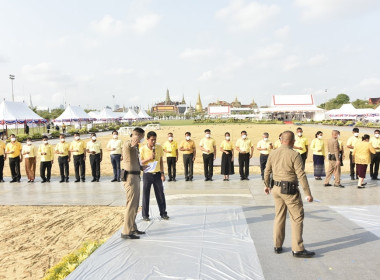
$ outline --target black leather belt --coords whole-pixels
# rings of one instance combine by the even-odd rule
[[[129,174],[134,175],[140,175],[141,171],[125,171]]]

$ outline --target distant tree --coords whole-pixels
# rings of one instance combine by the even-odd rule
[[[354,101],[353,100],[352,105],[356,108],[374,108],[377,106],[374,104],[369,104],[368,100],[364,100],[358,99]]]
[[[339,94],[338,94],[336,98],[331,99],[325,103],[320,104],[319,107],[326,110],[338,109],[339,108],[344,104],[346,104],[350,102],[350,100],[349,96],[343,93]]]

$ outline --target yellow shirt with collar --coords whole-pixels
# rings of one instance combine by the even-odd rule
[[[180,148],[189,149],[191,150],[189,151],[183,151],[183,154],[193,154],[196,148],[195,143],[194,141],[190,139],[191,140],[183,140],[180,145]]]
[[[75,140],[71,142],[69,150],[74,151],[71,153],[75,156],[84,154],[85,150],[85,142],[82,140]],[[73,152],[76,150],[78,150],[78,152]]]
[[[325,150],[324,141],[318,138],[314,138],[311,143],[310,148],[313,152],[314,155],[320,155],[325,156]],[[320,150],[322,151],[319,151]]]
[[[6,146],[6,152],[10,152],[13,151],[13,153],[6,155],[10,158],[15,158],[20,156],[22,150],[22,146],[20,142],[17,141],[13,143],[11,142],[9,142]]]
[[[22,149],[22,153],[25,159],[26,158],[35,158],[37,154],[36,148],[33,144],[29,145],[25,144],[27,145],[23,145]],[[28,154],[23,154],[26,153],[29,152]]]
[[[163,156],[163,149],[161,145],[157,144],[155,146],[155,159],[150,160],[144,165],[147,165],[155,161],[157,161],[156,169],[148,173],[153,173],[160,172],[160,161]],[[149,149],[147,145],[147,143],[140,148],[140,155],[141,161],[142,161],[151,157],[153,152],[153,150]]]
[[[347,146],[353,146],[355,149],[355,146],[359,141],[360,143],[360,141],[359,137],[351,136],[347,141]],[[350,152],[353,152],[354,150],[354,149],[350,149]]]
[[[207,150],[209,150],[209,152],[201,151],[205,154],[211,154],[215,152],[214,150],[214,146],[216,146],[216,142],[215,141],[212,137],[208,138],[205,137],[201,139],[200,143],[200,147],[202,147]]]
[[[220,146],[223,150],[228,151],[232,151],[234,149],[234,145],[232,141],[223,140]]]
[[[107,149],[111,149],[115,148],[115,150],[110,151],[110,154],[119,154],[121,155],[122,153],[123,141],[119,139],[110,139],[107,145]]]
[[[162,148],[166,150],[167,151],[165,155],[167,156],[165,157],[175,157],[179,156],[177,154],[178,146],[177,142],[173,140],[174,141],[167,141],[163,144]]]
[[[0,156],[4,156],[5,152],[5,148],[6,146],[4,141],[0,140]]]
[[[344,143],[342,140],[338,139],[339,149],[340,152],[343,151]]]
[[[373,136],[372,138],[371,136],[370,142],[373,147],[374,148],[376,152],[380,152],[380,138],[377,138]]]
[[[306,146],[308,146],[308,139],[306,137],[302,136],[301,137],[297,135],[295,137],[295,142],[294,146],[302,148],[302,150],[297,149],[293,149],[301,154],[307,153],[306,152]]]
[[[55,148],[55,152],[59,152],[63,154],[58,154],[59,157],[63,157],[68,156],[69,151],[70,147],[70,144],[66,142],[58,142],[60,143],[56,144]]]
[[[102,149],[101,144],[102,143],[98,141],[92,142],[94,141],[91,141],[87,142],[87,144],[86,149],[89,150],[90,154],[91,152],[95,152],[95,154],[99,154],[100,153]]]
[[[54,159],[54,153],[53,146],[50,144],[41,144],[38,149],[38,155],[40,155],[41,162],[46,162],[55,160]],[[46,155],[42,155],[42,153],[46,153]]]
[[[250,153],[251,149],[252,146],[253,148],[253,145],[252,141],[248,138],[245,139],[241,138],[236,141],[236,147],[239,147],[241,153],[242,152]]]
[[[263,139],[261,140],[257,143],[257,148],[265,149],[265,148],[268,150],[262,150],[261,149],[260,154],[267,155],[269,154],[272,149],[271,150],[271,145],[270,145],[271,143],[268,138],[268,141],[264,141]]]

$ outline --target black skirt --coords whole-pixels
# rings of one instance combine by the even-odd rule
[[[230,175],[234,174],[234,163],[235,162],[231,161],[232,157],[232,154],[230,150],[225,150],[230,153],[228,154],[224,153],[224,152],[222,153],[221,166],[221,174],[224,175]]]

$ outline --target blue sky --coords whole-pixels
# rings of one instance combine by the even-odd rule
[[[211,1],[160,1],[0,1],[0,97],[11,100],[11,85],[9,74],[15,74],[14,89],[16,101],[28,101],[31,94],[34,105],[56,107],[65,100],[69,104],[90,108],[101,108],[106,105],[113,105],[112,95],[115,95],[115,103],[126,106],[141,105],[146,108],[156,102],[164,99],[167,87],[173,100],[181,100],[183,93],[187,102],[195,103],[200,90],[203,106],[217,99],[231,101],[236,97],[244,103],[250,103],[253,99],[260,105],[270,105],[270,96],[277,94],[313,94],[318,104],[343,92],[354,98],[380,97],[380,2],[376,0],[302,0],[280,1],[217,0]]]

